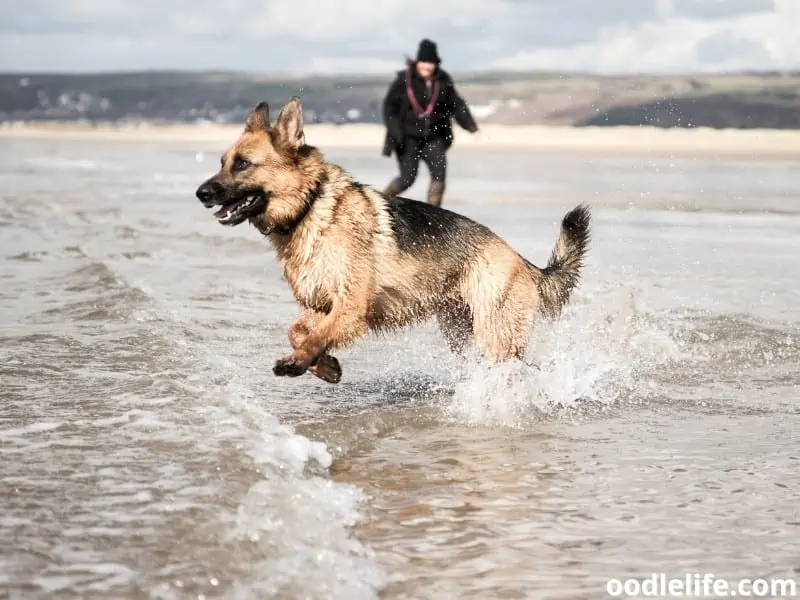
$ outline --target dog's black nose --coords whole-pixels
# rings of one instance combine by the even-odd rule
[[[211,187],[208,183],[204,183],[200,185],[196,191],[196,195],[199,200],[205,204],[209,204],[213,201],[214,193]]]

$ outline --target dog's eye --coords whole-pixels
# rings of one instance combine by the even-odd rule
[[[234,159],[232,169],[233,167],[233,171],[238,172],[242,171],[248,168],[252,164],[248,160],[240,156],[236,156]]]

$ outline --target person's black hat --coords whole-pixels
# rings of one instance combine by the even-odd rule
[[[423,39],[419,45],[416,60],[419,62],[423,62],[439,64],[441,61],[437,51],[437,44],[428,39]]]

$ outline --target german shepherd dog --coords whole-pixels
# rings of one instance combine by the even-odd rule
[[[387,199],[380,192],[355,180],[339,166],[326,162],[321,151],[305,142],[302,103],[296,95],[281,110],[271,125],[267,102],[259,102],[251,112],[240,136],[222,157],[219,171],[200,185],[195,194],[206,208],[218,207],[213,216],[223,225],[236,226],[248,220],[273,244],[289,285],[303,312],[287,330],[293,352],[274,363],[274,375],[296,377],[308,371],[326,382],[339,383],[343,371],[331,352],[349,345],[369,331],[385,333],[435,317],[450,350],[461,355],[470,341],[475,340],[485,358],[494,363],[523,357],[530,325],[537,316],[556,318],[578,282],[590,235],[590,211],[581,204],[564,216],[559,236],[546,268],[541,269],[524,258],[487,227],[448,210],[406,198]]]

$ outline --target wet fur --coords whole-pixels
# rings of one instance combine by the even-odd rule
[[[304,311],[289,328],[289,340],[294,352],[277,361],[272,371],[277,375],[297,376],[309,371],[328,382],[338,382],[342,374],[338,361],[329,353],[349,345],[368,332],[388,332],[435,317],[450,348],[459,354],[472,339],[491,362],[523,357],[530,325],[538,316],[557,317],[577,283],[589,240],[590,212],[581,204],[564,217],[556,245],[547,266],[542,270],[524,258],[488,228],[452,211],[402,197],[387,199],[379,191],[358,182],[338,166],[326,162],[320,151],[304,142],[301,100],[293,98],[270,125],[268,105],[262,102],[254,108],[240,137],[223,156],[220,171],[197,189],[206,205],[225,203],[256,187],[267,197],[266,207],[247,218],[273,244],[291,290]]]

